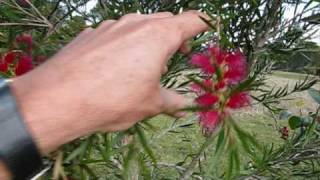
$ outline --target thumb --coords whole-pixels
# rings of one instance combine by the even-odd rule
[[[189,102],[188,98],[187,98],[182,95],[181,95],[174,91],[166,89],[167,88],[161,88],[161,95],[163,99],[164,105],[164,113],[165,113],[172,116],[178,117],[182,117],[187,113],[180,111],[178,111],[188,106]]]

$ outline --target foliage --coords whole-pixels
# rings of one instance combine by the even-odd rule
[[[0,0],[0,53],[1,57],[12,51],[20,51],[24,50],[16,44],[16,37],[22,34],[28,34],[32,36],[34,44],[31,54],[35,63],[35,57],[44,56],[48,58],[69,42],[81,31],[88,26],[96,27],[105,19],[117,19],[126,14],[139,12],[145,14],[164,11],[169,11],[177,14],[183,11],[194,9],[202,11],[219,20],[217,24],[210,24],[213,30],[199,35],[190,42],[193,52],[203,52],[211,43],[217,43],[226,50],[238,49],[246,55],[249,72],[248,77],[235,87],[234,91],[252,91],[251,95],[254,100],[252,105],[261,104],[267,108],[274,116],[284,110],[277,106],[290,94],[307,90],[317,83],[317,77],[309,76],[292,86],[278,87],[270,87],[266,81],[275,68],[285,66],[298,58],[303,57],[316,65],[307,65],[306,69],[319,66],[315,54],[319,52],[319,46],[309,41],[319,26],[319,1],[302,1],[256,0],[240,2],[236,1],[184,0],[175,1],[161,0],[98,0],[94,8],[89,10],[85,7],[93,1],[85,0],[31,0]],[[197,123],[196,117],[192,116],[184,121],[176,121],[168,128],[163,130],[152,139],[148,139],[145,134],[155,129],[148,119],[123,132],[94,134],[74,141],[47,158],[55,163],[46,176],[56,178],[95,179],[101,176],[111,179],[157,179],[157,172],[164,167],[173,167],[182,179],[194,178],[200,179],[209,173],[201,171],[201,164],[207,160],[205,156],[215,143],[216,152],[213,160],[218,163],[221,155],[228,152],[229,161],[226,170],[215,176],[216,178],[233,179],[237,178],[242,179],[253,178],[258,179],[269,178],[284,179],[297,176],[306,178],[318,176],[319,168],[319,118],[318,109],[307,115],[286,115],[292,132],[281,147],[263,146],[253,138],[251,134],[239,128],[236,118],[232,117],[212,134],[204,139],[199,151],[186,154],[185,161],[176,163],[158,162],[154,152],[153,143],[155,138],[159,138],[169,133],[179,134],[181,128],[189,128]],[[161,79],[163,86],[177,90],[182,93],[188,93],[190,89],[187,85],[191,82],[203,77],[198,71],[193,69],[188,62],[190,56],[177,53],[173,56],[168,64],[168,71]],[[319,91],[311,88],[308,93],[319,103]],[[238,155],[244,151],[247,155],[246,159],[248,163],[241,162]],[[288,7],[292,8],[294,12],[292,18],[285,17]],[[185,110],[198,111],[199,108],[192,107]],[[242,146],[231,145],[233,141],[238,143]],[[1,74],[5,77],[15,74]],[[184,78],[186,74],[188,79]]]

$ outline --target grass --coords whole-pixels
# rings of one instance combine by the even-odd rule
[[[184,161],[187,165],[191,160],[191,155],[197,153],[201,145],[204,141],[204,138],[201,132],[200,126],[196,123],[190,126],[178,128],[174,131],[165,135],[160,138],[153,138],[160,132],[156,131],[148,133],[148,139],[154,139],[152,142],[152,146],[155,150],[156,155],[159,160],[159,162],[167,164],[183,164]],[[256,114],[241,112],[236,112],[234,115],[240,127],[248,132],[255,137],[261,143],[265,145],[273,144],[278,145],[282,143],[283,139],[280,138],[280,134],[276,129],[274,120],[267,116],[260,113]],[[207,160],[202,167],[209,177],[218,172],[222,172],[227,166],[227,157],[222,157],[220,162],[215,162],[214,156],[215,146],[213,146],[211,151],[207,152]],[[174,123],[174,119],[170,118],[171,117],[161,115],[154,118],[151,122],[160,131],[169,127]],[[171,177],[168,179],[176,179],[179,175],[176,171],[171,168],[161,168],[157,173],[160,179]],[[244,161],[246,161],[247,157],[239,157]],[[286,125],[286,122],[281,122],[280,125]],[[187,120],[181,119],[181,123]],[[185,157],[189,157],[186,160]],[[245,165],[247,162],[243,162]],[[191,118],[189,117],[185,119]]]
[[[274,71],[272,74],[273,76],[283,78],[292,79],[296,80],[299,79],[303,79],[308,76],[305,74],[290,72],[278,71]]]

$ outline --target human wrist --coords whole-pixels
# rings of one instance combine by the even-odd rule
[[[71,111],[69,115],[66,111],[61,111],[65,108],[62,106],[58,107],[56,103],[45,96],[44,89],[37,87],[38,85],[31,81],[35,80],[32,75],[30,77],[27,75],[16,78],[14,78],[10,84],[13,93],[16,99],[18,108],[20,113],[29,132],[36,143],[38,148],[42,155],[46,155],[51,152],[55,150],[60,146],[77,138],[84,135],[91,133],[91,128],[87,127],[81,123],[77,123],[75,118],[79,116],[73,116]],[[56,98],[59,98],[58,94]],[[41,82],[41,79],[38,80]]]

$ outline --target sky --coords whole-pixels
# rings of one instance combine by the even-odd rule
[[[294,9],[296,9],[292,6],[287,6],[285,12],[284,16],[286,19],[290,19],[294,17]],[[320,44],[320,25],[316,25],[318,26],[316,27],[318,30],[314,35],[312,38],[312,41],[316,42],[319,46]],[[299,5],[297,9],[297,11],[298,13],[302,11],[303,9],[303,5]],[[314,2],[312,3],[311,3],[310,7],[313,7],[317,5],[319,3]],[[302,16],[306,17],[311,15],[311,12],[307,13]]]
[[[294,17],[294,7],[292,6],[286,6],[284,17],[287,19],[292,19],[290,18]],[[320,25],[318,25],[317,29],[318,27],[319,31],[312,37],[312,41],[313,41],[320,45]],[[97,0],[90,0],[87,4],[86,10],[89,11],[97,4]],[[297,12],[301,12],[303,8],[303,5],[300,5],[299,7],[298,5]],[[313,2],[310,7],[314,6],[318,3],[314,2]],[[311,15],[311,14],[311,12],[304,15],[305,16]]]

